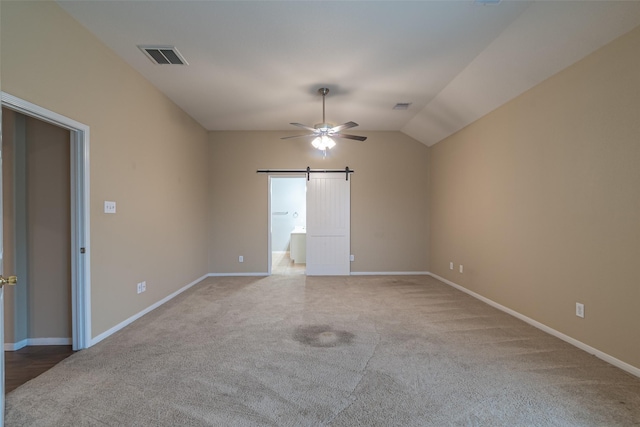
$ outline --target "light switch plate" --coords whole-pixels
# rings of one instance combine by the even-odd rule
[[[108,213],[115,214],[116,212],[116,202],[114,201],[104,201],[104,213]]]

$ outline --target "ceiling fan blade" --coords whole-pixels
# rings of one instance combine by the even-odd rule
[[[316,129],[312,127],[298,123],[289,123],[292,125],[308,130],[314,132],[316,131]]]
[[[330,129],[330,131],[335,132],[339,132],[346,129],[352,128],[358,126],[358,124],[352,121],[345,123],[334,127]]]
[[[302,137],[315,136],[317,135],[315,133],[311,133],[311,134],[298,135],[292,136],[282,137],[279,139],[289,139]]]
[[[352,135],[336,133],[331,135],[332,139],[334,137],[349,139],[361,141],[365,141],[367,138],[367,137]]]

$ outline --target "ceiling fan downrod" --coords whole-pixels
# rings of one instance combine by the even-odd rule
[[[326,123],[325,114],[325,97],[329,90],[328,88],[321,88],[317,91],[322,95],[323,103],[323,117],[322,121],[323,125]]]

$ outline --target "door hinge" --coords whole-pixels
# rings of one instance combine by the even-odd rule
[[[81,254],[85,254],[86,250],[83,246],[81,249],[80,247],[80,252]]]

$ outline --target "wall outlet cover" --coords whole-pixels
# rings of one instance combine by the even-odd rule
[[[584,304],[576,302],[576,316],[581,317],[579,318],[584,318]]]
[[[114,201],[104,201],[104,213],[116,214],[116,202]]]

